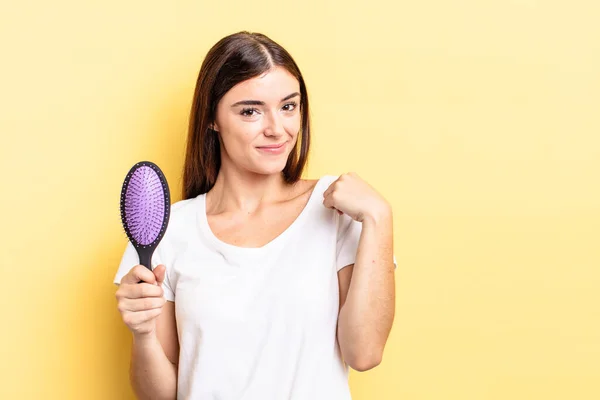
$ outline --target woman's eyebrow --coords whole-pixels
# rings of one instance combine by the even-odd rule
[[[254,100],[244,100],[235,103],[230,107],[235,107],[241,105],[255,105],[262,106],[266,104],[262,101]],[[299,92],[295,92],[285,97],[281,100],[281,102],[285,101],[297,96],[301,96]]]

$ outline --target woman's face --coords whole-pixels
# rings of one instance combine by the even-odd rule
[[[220,133],[222,148],[221,155],[223,164],[231,162],[242,168],[261,174],[272,174],[281,172],[285,167],[289,155],[297,140],[301,123],[300,104],[300,92],[298,80],[285,69],[280,67],[276,67],[263,74],[242,82],[233,87],[222,97],[217,106],[214,129]]]

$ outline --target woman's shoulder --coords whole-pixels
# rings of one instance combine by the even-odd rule
[[[312,193],[311,197],[318,194],[323,194],[327,189],[338,177],[334,175],[325,174],[327,175],[322,175],[316,178],[308,179],[300,179],[297,183],[298,188],[297,188],[295,196],[300,196],[304,194],[309,195],[307,194]]]
[[[200,199],[201,195],[199,196],[174,202],[171,206],[170,219],[175,221],[184,220],[188,218],[190,213],[195,213],[197,205]]]
[[[339,178],[339,175],[327,174],[325,174],[316,180],[316,185],[320,185],[321,189],[324,193],[327,189],[333,182]]]
[[[164,241],[168,241],[179,236],[189,234],[190,230],[194,230],[200,199],[201,201],[201,196],[177,201],[172,204],[170,208],[170,214],[165,234]]]
[[[321,183],[328,186],[330,184],[334,182],[339,176],[340,175],[329,174],[325,174],[311,179],[301,179],[301,181],[309,187],[311,187],[315,186],[320,183]]]

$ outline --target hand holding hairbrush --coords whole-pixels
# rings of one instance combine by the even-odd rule
[[[128,173],[122,185],[120,204],[121,219],[125,233],[138,253],[140,264],[152,271],[151,261],[152,255],[165,234],[170,216],[170,193],[167,181],[161,169],[155,164],[149,161],[143,161],[135,164]]]

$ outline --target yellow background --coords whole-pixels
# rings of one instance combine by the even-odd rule
[[[131,336],[118,315],[112,279],[126,243],[119,219],[119,195],[123,178],[134,163],[147,158],[160,165],[169,179],[174,201],[179,200],[187,119],[198,69],[208,49],[223,36],[244,29],[265,33],[291,51],[306,77],[313,108],[314,146],[307,178],[355,170],[392,202],[395,214],[395,251],[398,261],[396,319],[381,367],[350,376],[354,400],[419,399],[599,399],[600,393],[600,7],[596,1],[476,0],[450,1],[225,1],[55,1],[7,2],[0,7],[0,114],[3,228],[1,234],[2,318],[0,332],[0,399],[132,399],[127,376]]]

